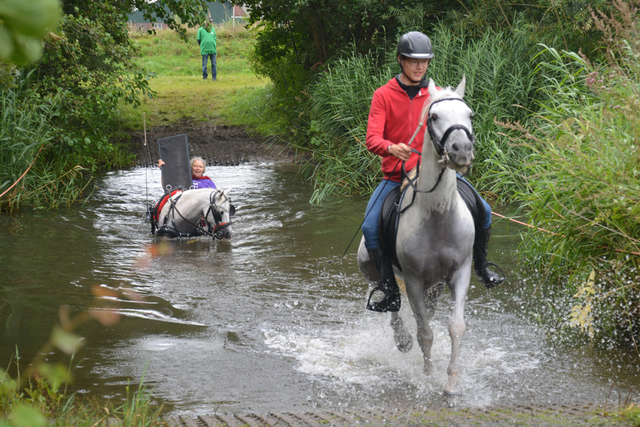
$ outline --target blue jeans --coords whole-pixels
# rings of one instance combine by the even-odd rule
[[[202,74],[204,79],[206,79],[208,75],[207,72],[207,68],[209,57],[211,61],[211,68],[212,80],[216,80],[217,76],[216,63],[217,59],[217,55],[215,54],[205,54],[207,55],[202,55]]]
[[[395,188],[400,185],[400,183],[384,179],[383,180],[374,191],[368,203],[365,213],[365,218],[362,225],[362,231],[365,238],[365,247],[368,249],[374,249],[380,245],[379,230],[379,218],[383,203],[387,195]]]

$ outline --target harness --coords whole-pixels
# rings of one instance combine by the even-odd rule
[[[224,223],[222,221],[222,206],[215,203],[215,197],[216,191],[212,191],[209,197],[209,207],[206,213],[194,223],[182,215],[182,214],[177,208],[177,203],[182,196],[183,190],[178,189],[160,198],[156,204],[152,206],[151,227],[151,233],[161,236],[167,236],[172,238],[179,237],[195,237],[205,235],[205,234],[220,240],[224,237],[223,231],[233,223],[231,221]],[[175,224],[175,216],[176,214],[194,227],[194,230],[188,233],[184,233],[178,230]],[[167,214],[164,218],[162,225],[158,227],[158,221],[160,213],[167,202],[171,205]],[[235,215],[235,207],[230,204],[229,212],[229,216]],[[206,220],[210,212],[214,220],[214,225],[211,224]],[[223,202],[230,199],[223,193],[224,197]],[[179,193],[175,200],[171,198],[178,193]],[[169,217],[173,218],[169,224]]]
[[[232,224],[232,222],[222,223],[222,213],[223,209],[218,205],[215,204],[214,192],[212,192],[209,197],[210,197],[210,204],[209,208],[201,220],[206,222],[208,229],[207,234],[211,235],[211,236],[220,240],[223,238],[223,230],[228,227]],[[210,212],[214,219],[215,223],[212,227],[206,220]],[[235,207],[229,203],[229,217],[233,216],[235,213]],[[224,198],[223,202],[229,200],[229,198],[223,192]]]

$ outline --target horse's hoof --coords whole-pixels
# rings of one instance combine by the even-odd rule
[[[398,333],[394,333],[394,338],[397,348],[400,352],[405,353],[411,351],[412,347],[412,340],[411,336],[404,331]]]
[[[428,376],[431,376],[433,372],[433,365],[431,361],[429,360],[425,360],[423,368],[423,372]]]
[[[460,392],[449,391],[445,389],[443,395],[443,399],[442,403],[444,407],[452,408],[456,406],[458,398],[460,397],[462,393]]]

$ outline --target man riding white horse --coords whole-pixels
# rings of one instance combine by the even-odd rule
[[[374,92],[368,120],[366,143],[369,151],[382,157],[383,180],[373,193],[368,203],[362,227],[366,248],[378,271],[380,279],[376,288],[371,292],[367,306],[370,310],[383,312],[399,310],[401,299],[392,264],[391,256],[381,245],[379,231],[379,218],[383,203],[387,195],[400,184],[403,176],[401,163],[405,162],[405,170],[409,171],[417,165],[424,138],[425,127],[421,128],[415,136],[414,132],[418,127],[422,109],[429,99],[425,75],[430,61],[434,56],[430,39],[423,33],[414,31],[403,35],[398,42],[397,57],[402,72]],[[476,230],[473,252],[475,272],[483,282],[489,288],[501,283],[505,278],[490,269],[487,260],[488,245],[491,227],[491,208],[469,184],[469,187],[484,208],[476,208],[476,214],[482,216],[481,230]],[[411,146],[407,145],[411,140]]]

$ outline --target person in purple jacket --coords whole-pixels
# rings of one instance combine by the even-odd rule
[[[217,189],[216,185],[209,177],[204,175],[205,169],[205,162],[200,156],[196,156],[191,159],[190,163],[192,174],[193,189],[197,189],[208,188]],[[158,159],[158,167],[160,167],[166,163],[162,159]]]

